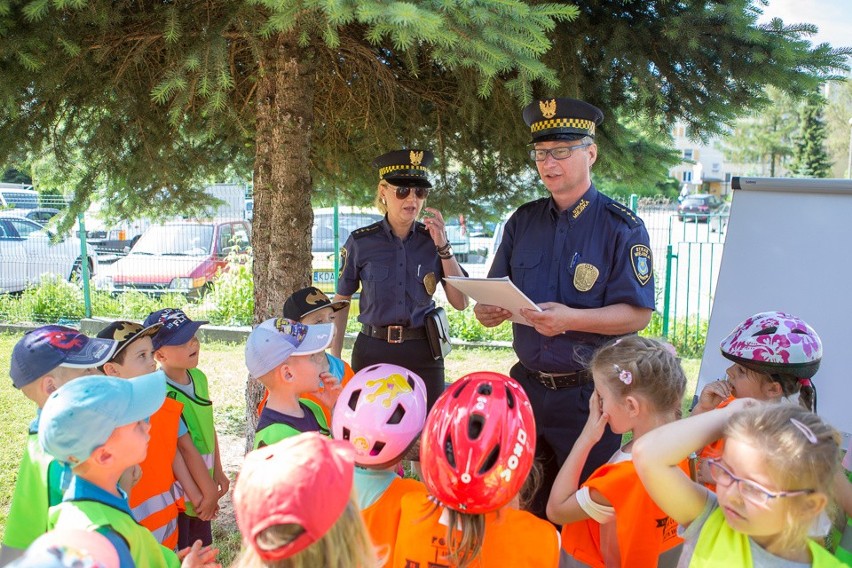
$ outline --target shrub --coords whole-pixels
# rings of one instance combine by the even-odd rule
[[[212,323],[222,325],[251,325],[254,307],[252,267],[253,260],[250,252],[231,252],[227,259],[228,269],[218,274],[209,292],[203,302],[205,316]]]
[[[474,314],[472,307],[459,312],[450,307],[447,311],[451,337],[467,341],[512,341],[512,323],[506,322],[494,328],[486,328],[479,323]]]

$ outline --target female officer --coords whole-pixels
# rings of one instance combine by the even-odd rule
[[[444,389],[444,360],[433,358],[427,337],[424,321],[426,314],[435,308],[433,295],[444,276],[466,276],[458,263],[448,242],[441,213],[433,208],[426,208],[428,215],[421,223],[417,221],[431,186],[425,171],[435,156],[428,150],[396,150],[375,158],[373,165],[380,170],[375,205],[386,215],[383,220],[352,232],[342,250],[341,271],[334,301],[348,300],[361,285],[359,322],[363,325],[354,345],[351,364],[355,371],[377,363],[390,363],[405,367],[422,377],[427,387],[427,399],[429,409]],[[334,322],[336,330],[331,352],[340,357],[349,309],[348,305],[341,310]],[[455,309],[462,310],[467,306],[467,297],[453,288],[445,286],[446,298]]]

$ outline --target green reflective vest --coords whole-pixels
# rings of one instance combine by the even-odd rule
[[[182,416],[195,446],[198,450],[205,463],[212,479],[215,459],[216,437],[213,418],[212,402],[209,397],[208,379],[203,372],[196,368],[188,371],[189,376],[194,388],[194,396],[190,396],[167,381],[167,397],[177,400],[183,404]],[[187,516],[196,516],[193,505],[187,500],[185,504]]]
[[[107,527],[121,535],[128,545],[132,559],[137,567],[154,568],[178,568],[181,564],[174,552],[159,544],[149,530],[139,524],[126,512],[97,501],[85,500],[63,502],[50,509],[50,528],[71,528],[92,531]]]
[[[254,449],[264,446],[267,446],[282,440],[303,433],[287,423],[274,423],[267,426],[255,434]],[[324,413],[321,407],[313,401],[305,399],[300,399],[300,403],[308,407],[315,417],[321,428],[320,433],[326,435],[330,435]]]

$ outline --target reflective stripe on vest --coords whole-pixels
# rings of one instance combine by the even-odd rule
[[[174,505],[176,501],[174,495],[169,491],[151,497],[142,503],[132,509],[134,518],[140,521],[152,515],[157,512]]]
[[[176,547],[177,543],[177,519],[173,519],[165,525],[151,532],[156,540],[168,548],[172,549]],[[173,545],[170,541],[174,541]]]
[[[213,454],[202,454],[201,456],[207,468],[212,471],[214,467],[215,455]]]

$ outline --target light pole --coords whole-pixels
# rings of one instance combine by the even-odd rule
[[[848,162],[847,175],[847,179],[852,179],[852,118],[850,118],[848,122],[850,127],[850,136],[849,151]]]

